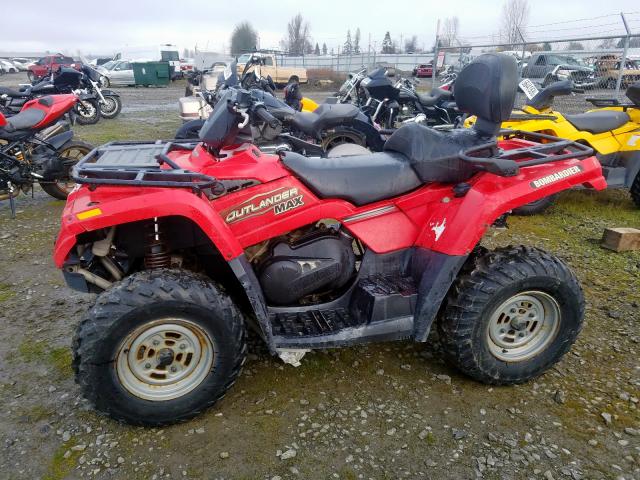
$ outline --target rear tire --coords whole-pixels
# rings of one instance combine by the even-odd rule
[[[630,191],[631,197],[635,205],[640,208],[640,171],[636,176],[636,177],[630,189]]]
[[[546,210],[554,204],[558,197],[558,193],[535,201],[514,209],[513,209],[512,213],[515,215],[524,216],[529,216],[541,213]]]
[[[92,150],[93,146],[87,143],[79,141],[70,141],[62,146],[57,152],[58,156],[71,160],[76,160],[69,166],[66,175],[52,183],[41,183],[40,186],[46,193],[55,198],[61,200],[66,200],[69,194],[76,184],[70,178],[69,173],[72,167]]]
[[[539,249],[520,246],[498,249],[492,252],[483,250],[467,265],[450,291],[444,312],[438,324],[441,339],[448,359],[464,373],[484,383],[501,385],[518,384],[536,377],[558,362],[570,348],[582,328],[584,312],[584,298],[576,277],[564,263],[554,256]]]
[[[112,119],[118,116],[122,108],[122,103],[120,97],[113,95],[104,95],[105,103],[100,103],[100,113],[103,118],[108,119]]]
[[[76,122],[80,125],[91,125],[97,123],[101,117],[100,110],[100,105],[98,99],[78,100],[74,108],[76,115]]]
[[[138,272],[118,283],[100,295],[77,329],[73,344],[73,365],[77,381],[85,397],[100,411],[118,420],[137,425],[158,426],[186,420],[195,416],[221,399],[236,380],[246,357],[245,323],[238,309],[223,289],[203,276],[183,270],[158,269]]]

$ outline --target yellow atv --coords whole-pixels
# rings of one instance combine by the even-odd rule
[[[603,173],[609,188],[629,188],[634,203],[640,208],[640,81],[627,88],[626,94],[630,102],[622,104],[615,99],[588,98],[587,101],[599,108],[581,114],[565,115],[551,109],[555,96],[569,95],[575,91],[571,81],[560,81],[547,86],[530,99],[521,110],[513,112],[509,120],[501,125],[503,129],[528,131],[547,134],[586,144],[594,149],[603,169]],[[515,214],[530,215],[542,212],[554,203],[556,196],[550,196],[514,210]],[[475,122],[475,118],[471,117],[465,122],[465,126],[469,126]]]

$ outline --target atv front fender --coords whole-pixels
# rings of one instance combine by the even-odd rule
[[[61,268],[76,242],[77,235],[87,232],[133,222],[167,216],[181,216],[193,222],[204,232],[221,255],[228,261],[244,253],[242,248],[225,223],[213,208],[205,197],[197,195],[186,189],[105,187],[98,187],[93,193],[87,188],[81,188],[70,195],[61,219],[61,228],[55,245],[54,260],[57,267]]]

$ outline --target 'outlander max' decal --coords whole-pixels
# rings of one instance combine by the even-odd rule
[[[266,213],[272,211],[276,216],[304,205],[303,195],[299,194],[297,188],[284,187],[273,191],[257,195],[236,206],[223,212],[226,223],[232,223]]]
[[[577,165],[533,181],[529,184],[534,188],[539,188],[555,182],[559,181],[577,174],[583,171],[583,168],[579,165]]]

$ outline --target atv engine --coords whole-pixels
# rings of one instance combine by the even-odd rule
[[[257,269],[259,280],[268,303],[275,305],[292,305],[311,294],[325,293],[343,287],[352,276],[355,270],[355,257],[352,245],[353,239],[344,232],[324,227],[305,232],[300,236],[293,236],[280,238],[271,242],[268,251],[260,261]]]

